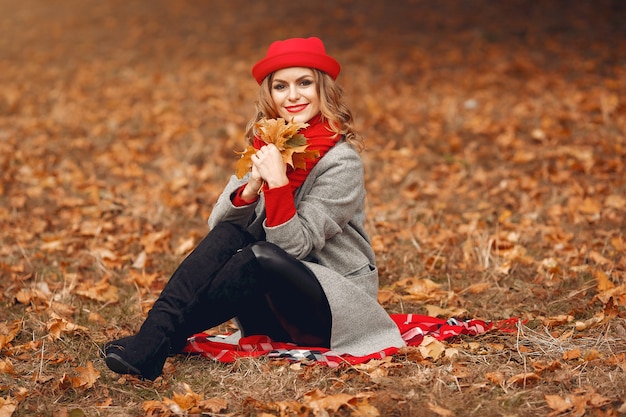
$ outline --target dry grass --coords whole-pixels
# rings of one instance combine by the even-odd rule
[[[572,323],[549,328],[533,321],[511,333],[493,332],[480,337],[464,337],[449,343],[449,347],[458,349],[459,355],[452,360],[421,360],[413,347],[397,355],[390,366],[380,373],[352,366],[333,369],[321,366],[294,366],[285,362],[262,359],[241,359],[231,364],[216,363],[197,356],[179,356],[168,359],[163,376],[154,382],[142,381],[132,377],[121,377],[106,370],[98,356],[100,344],[115,325],[104,331],[98,325],[85,323],[90,331],[52,341],[46,339],[45,320],[19,306],[2,308],[10,314],[8,321],[22,317],[23,330],[14,344],[29,342],[26,338],[44,341],[37,352],[15,352],[10,358],[20,382],[15,386],[15,375],[0,374],[0,385],[5,393],[15,398],[26,395],[15,415],[63,415],[64,410],[80,409],[87,415],[118,416],[141,416],[144,401],[169,399],[185,384],[205,398],[226,398],[229,406],[227,415],[258,415],[264,405],[267,413],[275,413],[277,403],[294,400],[302,402],[306,393],[317,389],[328,394],[346,393],[352,395],[371,393],[369,400],[383,416],[420,416],[434,404],[461,416],[548,415],[544,395],[551,394],[565,396],[578,390],[593,391],[611,399],[610,406],[620,407],[626,380],[624,360],[626,345],[624,336],[625,320],[616,319],[583,333],[574,331]],[[101,375],[93,389],[73,388],[59,382],[65,375],[74,376],[78,366],[84,366],[91,360]],[[121,319],[124,308],[116,308],[106,316]],[[335,415],[350,415],[345,409]],[[523,374],[531,375],[526,380],[519,378]],[[85,309],[98,306],[83,305]]]
[[[474,0],[463,2],[272,2],[108,2],[0,1],[0,338],[10,334],[13,323],[20,329],[0,350],[0,415],[27,416],[141,416],[147,401],[166,401],[186,386],[206,399],[225,398],[229,407],[214,416],[268,416],[295,400],[282,416],[326,416],[308,406],[307,394],[317,389],[329,396],[342,393],[365,399],[383,417],[573,415],[613,416],[624,412],[626,377],[626,325],[623,294],[616,294],[612,309],[601,298],[602,272],[615,287],[626,284],[623,241],[625,209],[618,204],[626,193],[624,166],[626,143],[624,33],[621,2],[524,1],[496,3]],[[240,138],[256,88],[249,76],[249,64],[271,40],[292,36],[294,15],[306,31],[327,39],[346,69],[341,78],[369,147],[364,154],[368,191],[368,229],[374,240],[384,290],[406,277],[431,278],[449,297],[431,301],[438,307],[465,311],[467,316],[497,321],[516,316],[525,322],[512,332],[493,331],[478,337],[461,337],[446,344],[459,353],[452,359],[426,360],[411,347],[377,367],[346,366],[336,369],[257,359],[222,365],[197,356],[169,358],[162,377],[152,383],[110,373],[99,354],[103,342],[135,332],[150,305],[184,254],[175,251],[186,240],[199,241],[213,202],[234,166],[233,150],[241,148]],[[119,290],[119,301],[95,300],[76,294],[77,285],[96,286],[104,277]],[[425,303],[397,296],[384,305],[390,313],[426,313]],[[153,248],[144,272],[155,280],[137,283],[132,265],[147,246]],[[77,327],[52,338],[50,327],[55,313]],[[552,395],[583,406],[554,413],[545,396]],[[99,376],[92,385],[82,383],[79,377],[91,364]],[[336,416],[359,415],[354,404],[326,414]],[[162,232],[170,233],[156,243],[145,240]]]

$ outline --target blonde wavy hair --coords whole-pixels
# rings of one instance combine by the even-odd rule
[[[312,69],[317,92],[320,98],[320,109],[323,121],[328,121],[332,131],[339,135],[345,136],[346,141],[360,151],[364,148],[364,142],[362,137],[354,130],[352,112],[343,101],[343,89],[326,73],[316,69]],[[272,73],[263,80],[261,84],[258,97],[255,103],[256,114],[247,124],[245,135],[246,140],[251,144],[256,133],[255,128],[256,122],[263,118],[278,118],[279,116],[274,106],[271,96],[271,86],[274,74]]]

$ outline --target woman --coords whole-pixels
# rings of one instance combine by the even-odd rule
[[[115,372],[133,374],[152,380],[159,376],[167,356],[181,351],[189,336],[235,318],[242,336],[264,334],[277,341],[329,348],[338,354],[364,355],[404,344],[397,327],[377,302],[378,278],[373,251],[364,228],[364,188],[362,163],[355,148],[361,148],[361,140],[352,127],[352,113],[341,100],[341,90],[335,82],[341,67],[326,51],[320,38],[290,38],[271,44],[265,57],[253,66],[252,74],[260,86],[257,114],[249,124],[246,135],[257,151],[251,158],[251,170],[242,179],[232,176],[209,217],[210,232],[176,270],[136,335],[110,342],[105,346],[106,364]],[[260,119],[278,119],[309,124],[299,132],[307,138],[308,150],[317,151],[320,157],[307,160],[305,169],[287,166],[277,146],[260,141],[255,128]]]

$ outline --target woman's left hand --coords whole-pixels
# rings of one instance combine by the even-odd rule
[[[289,183],[286,173],[286,165],[278,148],[273,144],[269,144],[260,148],[251,158],[254,167],[258,172],[269,188],[276,188],[281,187]]]

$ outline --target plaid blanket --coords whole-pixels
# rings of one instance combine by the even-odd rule
[[[324,364],[333,367],[337,367],[344,363],[353,364],[363,363],[373,359],[381,359],[395,353],[400,349],[393,347],[389,348],[363,356],[354,356],[346,354],[338,354],[326,348],[300,346],[290,343],[276,342],[265,336],[252,336],[240,338],[237,344],[225,343],[227,336],[199,333],[189,338],[183,352],[198,354],[222,362],[232,362],[239,358],[264,356],[295,361]],[[458,320],[453,318],[446,320],[424,315],[406,314],[391,314],[390,316],[398,327],[404,341],[410,346],[418,346],[427,334],[441,341],[460,335],[480,335],[492,329],[493,323],[475,319],[465,320]]]

